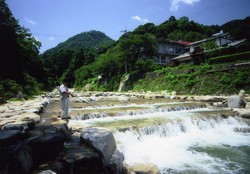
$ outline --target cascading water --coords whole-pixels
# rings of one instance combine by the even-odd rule
[[[249,163],[250,153],[250,134],[237,131],[234,130],[237,128],[249,128],[248,125],[238,118],[230,117],[226,119],[220,117],[198,118],[185,117],[180,120],[174,120],[168,123],[161,125],[155,125],[149,126],[132,131],[121,132],[117,132],[114,134],[116,139],[119,143],[118,146],[125,156],[125,162],[131,165],[138,163],[155,163],[161,170],[162,174],[169,173],[197,173],[201,174],[206,173],[249,173],[250,171]]]
[[[99,126],[108,128],[113,130],[114,134],[119,150],[123,152],[125,156],[125,163],[132,165],[136,163],[153,163],[157,165],[163,174],[215,174],[219,173],[228,174],[233,174],[250,173],[250,126],[244,122],[241,118],[235,117],[228,117],[225,115],[234,115],[231,111],[223,109],[209,108],[204,108],[204,105],[185,103],[151,103],[133,104],[131,101],[125,105],[120,104],[108,105],[99,105],[97,109],[89,107],[78,109],[71,109],[79,112],[75,120],[69,120],[68,127],[86,127]]]
[[[198,105],[176,106],[172,106],[164,107],[156,105],[157,106],[151,105],[139,105],[131,104],[133,105],[129,105],[123,106],[125,105],[107,106],[98,106],[98,111],[97,109],[93,107],[77,108],[72,108],[71,107],[70,112],[78,111],[79,113],[73,117],[78,120],[85,120],[89,119],[102,118],[110,116],[111,114],[109,114],[105,111],[111,111],[115,109],[120,109],[114,114],[112,113],[112,116],[130,116],[139,115],[150,114],[159,113],[170,112],[181,111],[185,111],[203,108],[206,106],[202,105]],[[86,113],[82,114],[81,111],[87,111],[95,111],[92,113]],[[135,110],[133,109],[138,108]]]

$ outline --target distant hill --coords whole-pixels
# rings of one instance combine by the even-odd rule
[[[224,31],[226,32],[230,32],[230,33],[233,37],[235,39],[240,39],[247,38],[249,44],[250,42],[250,16],[249,16],[244,19],[240,20],[233,20],[229,22],[228,22],[221,26]]]
[[[210,37],[221,30],[228,32],[237,40],[247,38],[249,42],[245,46],[244,50],[248,50],[250,38],[250,17],[240,20],[234,20],[220,26],[218,25],[213,25],[209,26],[200,24],[194,21],[190,20],[186,16],[177,19],[172,15],[168,20],[157,26],[152,23],[138,26],[135,30],[127,33],[121,37],[115,42],[103,33],[98,31],[93,31],[81,33],[72,37],[53,48],[43,53],[42,57],[45,62],[45,67],[49,73],[49,81],[52,86],[58,85],[58,79],[67,78],[71,83],[73,85],[80,87],[88,83],[89,79],[94,79],[96,75],[100,74],[110,80],[106,80],[110,83],[110,87],[105,90],[114,90],[116,85],[113,85],[119,83],[120,76],[128,72],[131,74],[135,73],[139,74],[143,74],[156,68],[151,66],[152,63],[147,63],[142,57],[152,58],[158,52],[154,49],[158,39],[170,40],[180,40],[192,42]]]
[[[114,42],[111,38],[107,36],[103,33],[99,31],[92,30],[92,31],[87,32],[83,32],[74,36],[59,44],[55,47],[47,51],[48,52],[50,52],[59,49],[71,49],[73,50],[85,48],[92,48],[96,49],[104,45],[109,44]],[[47,52],[43,53],[46,54],[46,53]]]
[[[160,25],[154,25],[153,23],[149,23],[139,26],[133,31],[127,33],[121,37],[119,39],[113,47],[109,49],[106,53],[99,56],[94,63],[82,67],[75,71],[74,75],[75,77],[75,86],[81,88],[88,84],[92,86],[92,89],[97,90],[112,91],[118,89],[120,82],[126,74],[130,74],[130,79],[127,83],[126,90],[133,90],[136,83],[141,81],[147,73],[157,70],[162,71],[165,67],[157,65],[150,61],[158,52],[155,46],[157,44],[157,40],[167,40],[172,41],[179,40],[193,42],[210,37],[214,34],[224,30],[224,32],[229,32],[235,40],[246,38],[250,40],[249,36],[250,28],[249,30],[250,24],[249,17],[241,20],[232,21],[221,26],[217,25],[203,25],[191,20],[191,21],[185,16],[178,19],[172,16]],[[139,88],[144,89],[143,85],[148,86],[147,90],[157,89],[157,87],[164,83],[157,80],[153,82],[154,76],[149,76],[149,82],[152,86],[145,84],[140,85]],[[247,44],[240,47],[228,49],[228,52],[236,52],[249,51],[249,44]],[[177,77],[174,81],[171,74],[166,73],[163,80],[167,81],[169,80],[176,84],[180,81]],[[191,81],[188,87],[193,86],[195,81]],[[97,80],[96,75],[101,75],[101,79]],[[213,55],[219,55],[219,51],[215,51]],[[190,79],[189,74],[184,78]],[[175,90],[175,86],[174,84],[171,90]],[[221,55],[227,54],[221,51]],[[167,85],[164,88],[168,90]],[[180,77],[177,73],[175,76]],[[220,84],[220,80],[216,83]],[[171,77],[168,79],[165,77]],[[181,81],[180,84],[184,84]]]
[[[73,73],[72,71],[77,69],[82,66],[86,65],[96,60],[97,53],[101,53],[105,52],[108,48],[115,41],[103,33],[98,31],[92,30],[92,31],[80,33],[59,44],[55,47],[44,52],[41,56],[45,62],[45,66],[49,74],[50,74],[48,78],[51,85],[55,85],[55,81],[59,78],[64,78],[69,77],[70,81],[72,80],[72,74],[68,73]]]

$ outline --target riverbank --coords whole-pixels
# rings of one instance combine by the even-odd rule
[[[104,129],[81,128],[73,131],[68,128],[67,122],[58,118],[60,110],[59,106],[59,97],[56,90],[45,95],[36,97],[34,99],[26,101],[10,102],[0,106],[0,121],[1,125],[0,138],[0,149],[3,153],[8,148],[18,147],[18,150],[11,154],[7,153],[6,155],[18,156],[14,153],[25,154],[25,164],[20,162],[24,155],[18,155],[19,158],[14,160],[19,163],[19,170],[24,173],[33,170],[33,173],[38,173],[44,170],[52,169],[58,173],[67,173],[66,171],[74,170],[76,173],[80,166],[86,166],[85,172],[94,168],[99,169],[93,172],[108,171],[112,173],[120,173],[124,170],[128,173],[136,173],[141,170],[153,170],[155,174],[159,171],[155,165],[148,165],[152,167],[147,169],[147,165],[141,164],[133,167],[123,166],[124,155],[116,148],[116,143],[110,130]],[[84,92],[86,93],[75,92],[76,97],[71,98],[72,108],[83,107],[100,111],[106,104],[101,101],[102,107],[99,102],[96,106],[94,101],[109,99],[108,107],[113,106],[111,116],[115,111],[114,106],[122,107],[126,106],[130,107],[129,102],[133,101],[137,104],[152,104],[156,100],[161,103],[162,108],[162,103],[175,102],[187,103],[194,102],[199,102],[204,103],[200,106],[211,107],[225,107],[225,101],[228,96],[200,96],[178,95],[174,92],[170,94],[166,92],[154,93],[149,91],[145,93],[137,93],[129,92],[125,93],[105,92]],[[235,116],[242,116],[245,120],[249,118],[250,109],[248,103],[246,109],[231,109],[235,112]],[[90,139],[96,139],[95,135],[102,137],[101,141],[97,140],[93,141]],[[101,144],[109,144],[106,148],[99,149]],[[0,160],[5,161],[3,155]],[[94,104],[95,108],[87,103]],[[1,167],[1,171],[7,168]],[[108,153],[105,152],[112,147]],[[250,98],[246,97],[249,103]],[[130,112],[127,108],[126,113]],[[3,164],[7,165],[6,160]],[[103,164],[104,157],[106,158]],[[141,108],[137,108],[139,111]]]

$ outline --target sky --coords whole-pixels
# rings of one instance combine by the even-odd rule
[[[140,25],[150,22],[158,25],[169,19],[170,16],[174,16],[178,19],[183,16],[187,16],[191,20],[206,25],[221,25],[231,20],[238,19],[243,19],[248,16],[250,16],[250,0],[6,0],[7,3],[14,17],[18,20],[20,25],[28,28],[35,38],[43,44],[40,50],[41,53],[51,48],[73,36],[82,32],[93,30],[97,30],[103,32],[108,36],[117,41],[123,33],[121,31],[126,29],[132,31]]]

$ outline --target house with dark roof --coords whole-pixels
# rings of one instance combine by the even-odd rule
[[[188,44],[191,44],[191,42],[177,41],[170,41],[162,39],[158,39],[157,50],[158,50],[158,54],[155,58],[155,62],[159,64],[166,65],[172,62],[172,59],[177,56],[181,55],[187,51],[186,49]]]
[[[193,62],[192,56],[193,57],[198,54],[202,54],[207,51],[202,48],[203,44],[211,41],[215,41],[214,42],[218,47],[218,49],[231,46],[237,47],[245,43],[246,39],[239,40],[235,41],[233,39],[230,35],[229,33],[224,33],[223,31],[219,31],[221,32],[212,35],[212,37],[194,42],[187,45],[188,49],[188,52],[185,53],[175,57],[173,59],[174,62],[182,63],[183,62]]]

